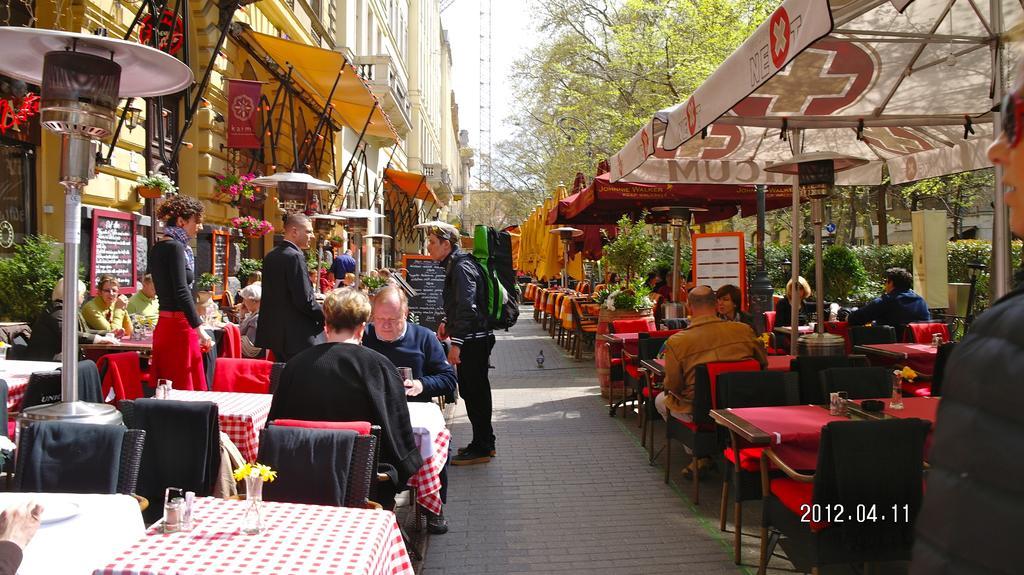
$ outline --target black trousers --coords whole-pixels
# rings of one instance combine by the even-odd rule
[[[492,425],[492,398],[489,377],[490,354],[496,340],[492,335],[485,338],[466,340],[461,347],[460,356],[460,363],[457,368],[460,395],[464,400],[468,417],[472,426],[473,434],[472,444],[480,449],[488,451],[495,448],[495,438]]]

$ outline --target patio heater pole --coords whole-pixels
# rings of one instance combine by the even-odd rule
[[[672,303],[664,305],[665,319],[675,319],[685,317],[685,312],[681,303],[677,301],[680,287],[681,263],[681,245],[684,231],[687,232],[687,240],[689,240],[689,232],[688,228],[693,211],[707,211],[703,208],[686,206],[653,207],[652,212],[668,212],[669,222],[673,230],[673,237],[674,251],[673,256]]]
[[[570,227],[560,227],[549,231],[552,233],[557,233],[563,244],[563,256],[562,279],[561,284],[563,288],[568,288],[568,267],[570,263],[569,256],[569,248],[571,240],[576,237],[582,236],[584,232],[578,229]]]
[[[799,177],[795,177],[792,189],[791,224],[791,259],[792,263],[791,280],[792,291],[784,295],[790,299],[791,315],[789,319],[790,330],[790,355],[796,356],[798,349],[799,317],[800,307],[795,295],[800,274],[800,220],[802,213],[800,206],[800,188]],[[798,129],[791,129],[789,138],[792,152],[796,155],[802,151],[802,131]]]
[[[994,176],[992,264],[991,286],[993,293],[993,301],[1003,296],[1008,290],[1011,276],[1009,255],[1010,243],[1008,212],[1004,197],[1004,187],[1002,183],[1003,168],[997,163],[994,167]],[[1004,25],[1001,1],[997,0],[989,0],[991,25],[998,41],[994,44],[993,65],[993,101],[1002,102],[1005,90],[1004,61]],[[997,111],[993,118],[993,127],[997,131],[1001,125],[1002,111]],[[998,138],[998,131],[993,135]]]
[[[757,231],[756,254],[756,267],[754,276],[751,282],[749,293],[749,307],[754,319],[755,331],[760,334],[764,332],[764,312],[773,310],[773,288],[765,267],[765,235],[766,185],[760,184],[755,186],[757,197]]]

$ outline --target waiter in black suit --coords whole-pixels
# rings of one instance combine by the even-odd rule
[[[256,337],[256,345],[271,350],[276,362],[286,362],[297,353],[324,341],[324,318],[322,308],[315,298],[313,288],[308,277],[308,270],[303,250],[308,248],[314,236],[311,220],[302,213],[289,213],[284,218],[284,241],[267,254],[263,261],[262,303]]]

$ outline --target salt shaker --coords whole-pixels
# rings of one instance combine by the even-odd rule
[[[932,337],[932,347],[938,348],[944,343],[942,333],[934,333]]]
[[[181,531],[183,526],[182,522],[185,506],[184,499],[180,497],[174,497],[165,504],[163,532],[170,533]]]

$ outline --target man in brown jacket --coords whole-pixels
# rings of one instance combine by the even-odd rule
[[[739,322],[723,320],[717,317],[716,293],[709,286],[697,286],[689,292],[688,301],[691,314],[691,322],[688,328],[671,336],[665,344],[665,370],[664,387],[666,391],[656,398],[655,405],[659,413],[667,420],[669,411],[679,420],[692,421],[696,366],[710,362],[737,361],[756,359],[765,369],[767,362],[764,348],[756,339],[750,326]]]

